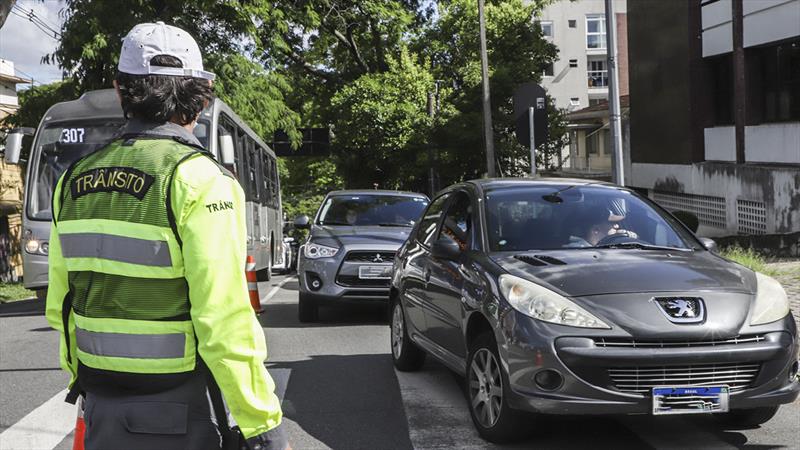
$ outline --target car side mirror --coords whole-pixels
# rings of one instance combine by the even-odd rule
[[[20,156],[22,148],[23,140],[24,136],[33,136],[35,129],[26,127],[24,128],[19,128],[13,129],[6,135],[5,152],[4,158],[7,163],[12,164],[18,164],[20,160]]]
[[[694,233],[696,233],[699,227],[699,221],[698,217],[694,214],[690,212],[680,210],[672,211],[672,215],[681,222]]]
[[[223,165],[228,166],[233,166],[235,163],[235,151],[234,147],[233,138],[230,134],[220,134],[219,139],[219,153],[220,161]]]
[[[446,260],[457,260],[461,254],[461,250],[457,242],[451,239],[444,237],[437,239],[433,244],[431,251],[433,257]]]
[[[306,229],[310,228],[310,221],[309,217],[305,215],[300,215],[302,216],[297,216],[294,221],[294,227],[298,229]]]
[[[709,251],[713,253],[718,253],[718,246],[716,242],[712,239],[703,237],[700,237],[699,239],[703,246]]]

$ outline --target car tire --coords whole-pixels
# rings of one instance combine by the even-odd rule
[[[420,369],[424,363],[426,355],[419,347],[410,340],[407,329],[404,313],[401,302],[397,300],[392,303],[390,322],[390,341],[392,357],[394,365],[399,371],[408,372],[416,371]]]
[[[476,337],[470,346],[467,362],[467,374],[465,386],[467,401],[473,423],[481,437],[493,443],[508,443],[518,441],[527,437],[530,433],[529,414],[519,410],[512,409],[508,404],[510,391],[508,379],[502,368],[494,336],[487,332]]]
[[[305,293],[301,292],[299,295],[298,304],[298,317],[299,321],[304,323],[315,322],[318,320],[318,306],[315,300]]]
[[[769,407],[763,407],[748,409],[734,410],[727,413],[714,415],[723,425],[746,429],[758,427],[773,418],[779,410],[779,406],[771,406]]]

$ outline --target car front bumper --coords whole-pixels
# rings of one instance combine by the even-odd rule
[[[564,327],[545,324],[513,311],[506,315],[502,322],[499,350],[505,362],[512,394],[509,403],[513,408],[548,414],[647,414],[652,411],[651,385],[674,386],[708,383],[710,378],[719,377],[720,382],[712,381],[713,385],[738,385],[730,394],[730,409],[743,409],[791,403],[800,395],[800,381],[790,380],[789,374],[798,354],[798,341],[795,323],[791,315],[781,321],[761,327],[757,335],[764,337],[757,342],[665,348],[654,347],[605,347],[597,345],[601,337],[611,338],[605,330],[591,330],[583,336],[564,336]],[[557,371],[564,379],[557,389],[544,390],[533,380],[538,372],[547,369]],[[626,373],[626,383],[635,378],[640,392],[632,392],[631,384],[623,384],[611,374]],[[641,381],[641,374],[651,374],[655,372],[664,374]],[[747,384],[741,381],[745,374],[757,373]],[[658,383],[659,377],[668,381]]]

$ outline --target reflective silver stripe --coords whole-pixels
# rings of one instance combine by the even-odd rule
[[[83,352],[98,356],[133,358],[147,359],[184,358],[186,334],[181,333],[159,334],[132,334],[95,332],[85,330],[75,327],[77,346]]]
[[[171,267],[172,263],[167,241],[148,240],[100,233],[68,233],[59,235],[63,256],[67,258],[100,258],[120,262],[159,267]]]

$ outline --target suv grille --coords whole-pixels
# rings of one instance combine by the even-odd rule
[[[719,364],[704,364],[684,366],[646,367],[612,368],[608,369],[608,373],[615,387],[622,392],[649,394],[653,387],[690,385],[695,386],[705,386],[728,385],[732,393],[751,387],[760,369],[760,364],[734,363],[721,363]]]
[[[687,347],[709,346],[732,345],[744,344],[761,342],[765,340],[764,334],[756,334],[754,335],[747,335],[721,340],[688,340],[684,341],[668,340],[638,340],[610,338],[595,338],[594,340],[596,347],[609,348],[617,348],[621,347],[630,348],[664,348]]]
[[[391,251],[352,251],[347,254],[345,258],[345,262],[381,263],[392,263],[395,257],[395,252]]]

